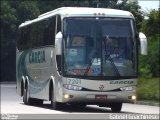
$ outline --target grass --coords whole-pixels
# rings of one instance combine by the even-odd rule
[[[160,78],[139,78],[137,88],[137,94],[138,100],[142,100],[147,101],[158,102],[159,104],[160,98],[160,89],[159,91],[160,87]]]

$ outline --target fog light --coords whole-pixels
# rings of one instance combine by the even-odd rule
[[[67,95],[66,93],[64,96],[65,99],[68,99],[69,97],[68,93]]]
[[[132,96],[131,98],[132,100],[136,100],[136,96]]]
[[[136,96],[132,95],[134,96],[128,96],[128,99],[136,100]]]

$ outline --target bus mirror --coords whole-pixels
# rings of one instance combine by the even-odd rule
[[[63,33],[59,32],[56,34],[55,41],[55,54],[57,55],[61,55],[62,53],[62,34]]]
[[[140,43],[141,51],[142,56],[143,55],[147,55],[147,39],[145,35],[145,33],[144,35],[141,31],[139,34]]]

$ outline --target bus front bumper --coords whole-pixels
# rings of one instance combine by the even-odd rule
[[[116,102],[123,103],[135,103],[136,101],[136,92],[134,91],[125,91],[121,92],[123,91],[111,92],[95,92],[77,91],[65,90],[63,94],[62,98],[60,102],[67,103],[87,103],[91,104],[98,103],[96,104],[101,103],[118,103]]]

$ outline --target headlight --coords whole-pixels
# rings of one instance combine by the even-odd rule
[[[126,86],[128,87],[123,87],[119,89],[122,91],[134,91],[136,88],[136,86]]]
[[[63,87],[70,90],[74,90],[78,91],[82,89],[82,87],[74,85],[66,84],[62,85],[65,86]]]

